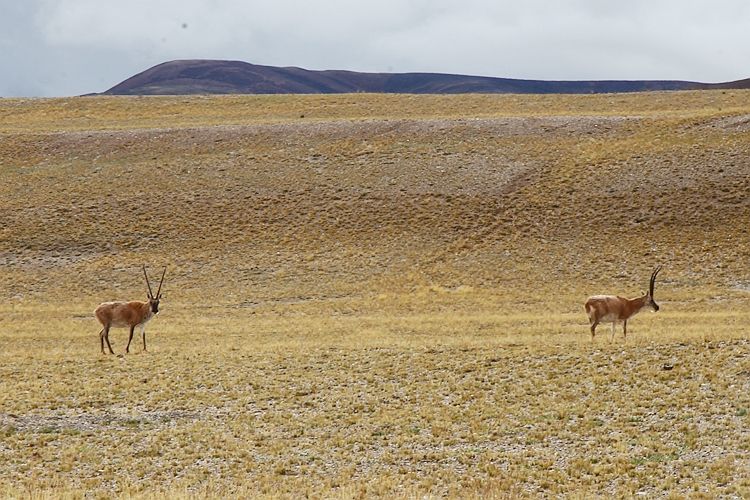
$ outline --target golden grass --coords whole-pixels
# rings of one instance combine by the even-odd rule
[[[38,498],[123,497],[422,497],[750,496],[750,367],[748,329],[750,277],[748,174],[750,92],[731,91],[590,96],[246,96],[0,100],[0,446],[0,496]],[[138,337],[131,355],[122,356],[128,332],[114,329],[111,337],[117,356],[101,356],[92,310],[102,300],[144,298],[140,263],[168,267],[161,314],[147,326],[149,353],[141,353]],[[628,339],[603,324],[592,343],[581,304],[590,293],[638,294],[656,262],[665,265],[656,292],[661,312],[640,314],[630,322]]]
[[[743,330],[749,315],[729,308],[711,313],[671,312],[644,315],[634,320],[628,340],[604,332],[592,343],[579,314],[464,314],[330,316],[322,313],[285,315],[209,309],[196,319],[179,310],[166,309],[150,326],[150,352],[122,356],[126,331],[114,330],[112,337],[118,356],[99,355],[95,321],[52,307],[2,311],[7,325],[0,362],[1,449],[5,492],[112,493],[139,498],[163,494],[182,496],[265,495],[269,496],[450,495],[621,495],[670,493],[743,496],[749,492],[745,469],[750,440],[748,433],[748,341]]]
[[[394,95],[390,94],[213,96],[103,96],[72,99],[3,99],[0,120],[2,130],[12,132],[119,130],[150,128],[233,125],[295,121],[390,119],[458,118],[534,116],[583,115],[620,116],[691,117],[713,115],[730,115],[746,112],[747,95],[746,91],[720,91],[680,92],[678,96],[671,92],[587,95]]]

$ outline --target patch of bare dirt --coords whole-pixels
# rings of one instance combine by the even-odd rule
[[[741,133],[750,131],[750,114],[741,114],[714,119],[702,125],[708,129],[716,129],[726,131],[732,133]]]

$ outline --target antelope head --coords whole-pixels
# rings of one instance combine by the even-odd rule
[[[659,311],[659,306],[654,300],[654,290],[655,280],[657,276],[661,269],[661,266],[657,266],[654,270],[652,274],[650,279],[649,290],[645,298],[646,300],[644,305],[647,307],[651,307],[654,312]]]
[[[166,266],[165,266],[156,295],[153,294],[150,284],[144,263],[143,270],[146,282],[148,289],[147,295],[149,300],[149,305],[152,313],[156,315],[159,311],[159,304],[161,296],[161,290],[164,278],[166,271]]]

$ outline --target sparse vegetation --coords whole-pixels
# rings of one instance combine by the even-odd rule
[[[750,91],[580,96],[254,96],[0,100],[0,440],[0,495],[59,497],[104,496],[388,496],[749,496],[750,320],[750,174]],[[146,298],[139,267],[169,265],[160,315],[148,324],[149,353],[105,357],[99,353],[98,325],[91,312],[103,300]],[[582,303],[591,292],[637,295],[656,262],[664,266],[659,283],[660,313],[638,315],[629,324],[627,341],[604,330],[592,344]],[[122,355],[128,332],[114,329],[110,336],[115,352]]]

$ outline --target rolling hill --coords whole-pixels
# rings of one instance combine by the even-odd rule
[[[609,288],[615,275],[638,287],[658,260],[675,288],[710,283],[731,290],[748,282],[750,191],[748,125],[750,94],[742,91],[585,96],[406,96],[402,95],[154,97],[102,97],[54,100],[2,101],[2,172],[0,241],[1,295],[7,299],[19,293],[35,296],[82,293],[113,286],[105,277],[137,268],[143,260],[171,262],[171,277],[188,297],[201,290],[221,291],[220,298],[235,303],[360,296],[387,290],[409,291],[413,286],[490,287],[522,294],[523,284],[538,281],[535,289],[601,282]]]
[[[367,73],[335,70],[313,71],[295,67],[279,67],[256,65],[238,61],[204,60],[178,60],[157,65],[122,82],[103,93],[109,95],[175,95],[198,94],[296,94],[373,93],[446,94],[477,93],[507,93],[530,94],[565,93],[576,94],[628,92],[667,90],[688,90],[750,87],[750,80],[715,84],[681,81],[542,81],[431,73]]]

